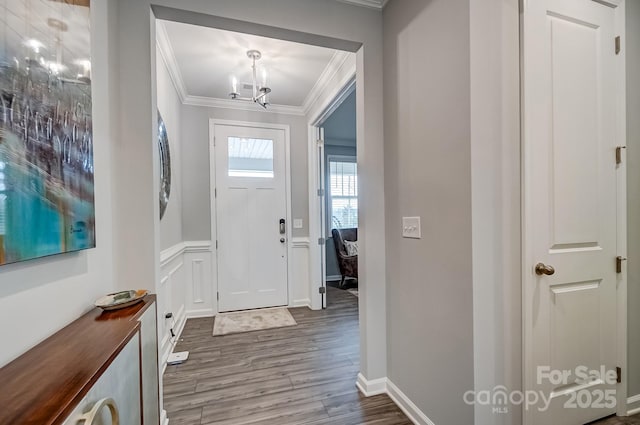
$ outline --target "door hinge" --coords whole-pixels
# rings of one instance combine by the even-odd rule
[[[217,198],[217,188],[214,188],[214,198]]]
[[[622,262],[627,260],[628,259],[621,256],[617,256],[616,259],[616,273],[618,273],[618,274],[622,273]]]
[[[615,54],[618,55],[620,54],[621,50],[621,38],[620,36],[616,36],[615,39]]]
[[[616,367],[616,381],[617,383],[621,383],[622,381],[622,371],[621,367]]]
[[[626,146],[617,146],[616,149],[616,164],[618,165],[622,163],[622,149],[626,149]]]
[[[318,189],[317,191],[317,195],[320,197],[324,196],[324,189]]]
[[[217,298],[218,302],[220,298],[220,295],[218,291],[217,293]]]
[[[326,292],[326,287],[319,287],[319,293],[321,294],[325,294]]]
[[[318,239],[318,245],[325,245],[325,238],[322,238],[322,237]]]
[[[216,240],[215,247],[216,245],[216,251],[218,248],[218,240]]]

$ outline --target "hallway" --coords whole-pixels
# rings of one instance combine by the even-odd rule
[[[164,402],[171,425],[222,424],[330,424],[353,425],[361,424],[406,425],[412,424],[386,395],[364,398],[355,386],[359,365],[358,306],[356,297],[343,290],[328,287],[329,307],[323,311],[312,311],[306,308],[289,309],[299,325],[292,328],[283,328],[212,338],[212,318],[189,319],[175,351],[190,350],[189,362],[179,366],[169,366],[164,375]]]

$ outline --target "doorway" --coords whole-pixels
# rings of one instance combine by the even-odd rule
[[[290,202],[287,132],[285,128],[268,127],[263,124],[239,123],[227,123],[215,120],[212,125],[213,143],[211,166],[213,206],[212,210],[216,233],[216,253],[218,292],[218,311],[222,312],[288,305],[288,257],[289,219],[288,206]]]
[[[314,162],[317,166],[314,171],[312,166],[309,170],[317,175],[317,199],[312,198],[312,204],[318,212],[318,220],[309,224],[318,228],[321,246],[319,256],[311,259],[320,263],[322,287],[322,308],[326,308],[331,302],[332,295],[343,291],[355,297],[359,297],[358,286],[358,174],[356,136],[356,97],[355,84],[351,80],[324,111],[313,127],[316,137],[313,141],[316,146]]]

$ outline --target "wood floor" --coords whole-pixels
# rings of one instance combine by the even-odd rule
[[[354,386],[359,368],[359,339],[357,298],[346,291],[328,285],[328,309],[321,311],[312,311],[306,308],[289,309],[299,325],[293,327],[216,337],[212,336],[213,320],[209,318],[188,320],[175,351],[191,351],[188,362],[179,366],[168,366],[164,376],[164,403],[171,425],[230,424],[291,425],[298,424],[321,425],[354,425],[365,424],[388,425],[410,425],[411,423],[386,395],[363,398]],[[613,417],[600,421],[596,425],[640,425],[640,417],[624,418]]]
[[[164,405],[172,425],[219,424],[251,424],[288,425],[299,424],[322,425],[352,425],[365,424],[388,425],[408,425],[412,424],[386,395],[363,398],[355,386],[359,365],[359,337],[357,297],[343,290],[328,286],[328,309],[321,311],[312,311],[306,308],[289,309],[299,325],[293,327],[216,337],[212,336],[212,318],[188,320],[175,351],[190,351],[189,361],[183,365],[167,367],[164,377]]]

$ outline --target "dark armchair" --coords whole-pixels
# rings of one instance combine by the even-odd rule
[[[346,277],[358,279],[358,255],[349,256],[345,247],[344,241],[358,241],[357,232],[357,228],[349,228],[347,229],[332,229],[332,233],[339,269],[342,277],[341,279],[340,286],[344,286]]]

